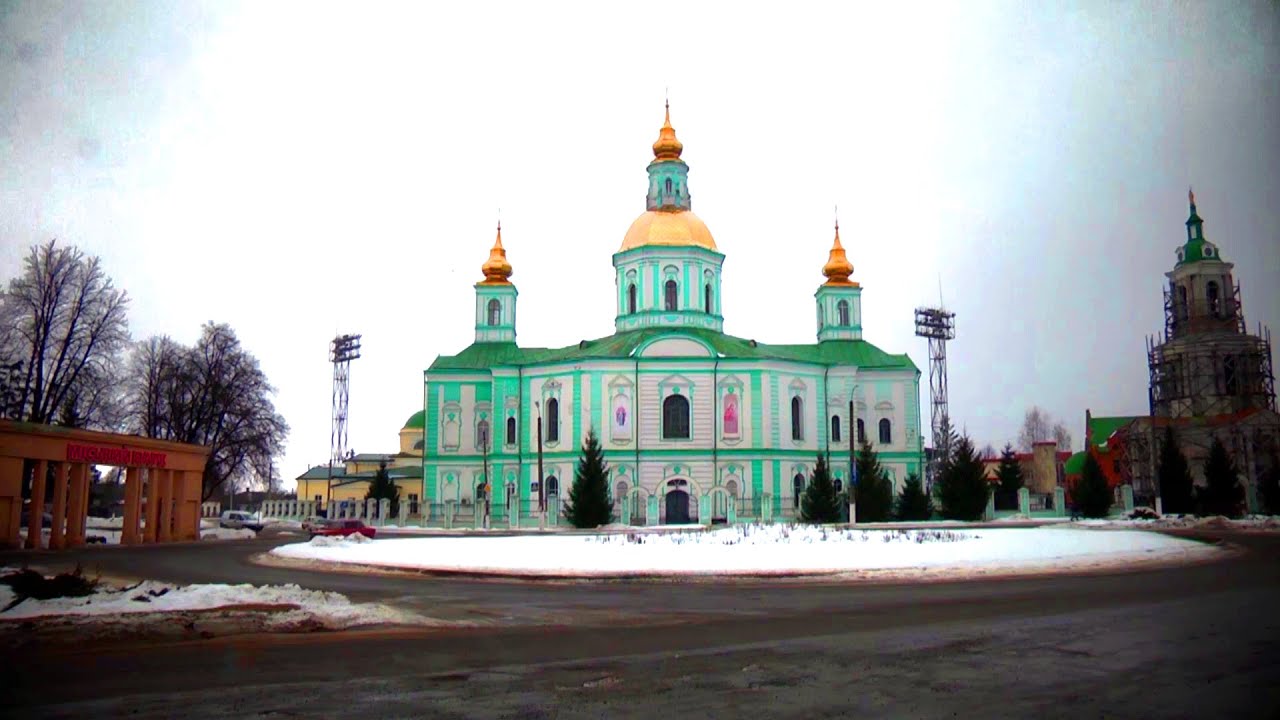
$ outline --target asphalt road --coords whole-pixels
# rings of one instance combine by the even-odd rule
[[[147,647],[77,648],[29,646],[20,657],[3,658],[8,710],[22,717],[494,717],[784,717],[807,718],[853,715],[875,717],[1280,717],[1280,537],[1226,533],[1218,536],[1246,548],[1239,556],[1210,564],[1110,574],[941,583],[836,585],[807,582],[565,582],[552,584],[335,574],[256,566],[247,560],[280,540],[138,548],[90,548],[57,558],[108,574],[188,582],[290,583],[413,608],[426,614],[481,623],[458,630],[237,637]],[[26,556],[0,554],[0,565]]]

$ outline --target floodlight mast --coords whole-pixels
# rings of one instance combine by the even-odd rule
[[[928,339],[930,361],[929,376],[931,403],[931,432],[935,458],[950,457],[949,433],[944,426],[949,423],[948,392],[946,361],[946,343],[955,337],[954,313],[940,308],[916,308],[915,313],[915,335]]]
[[[360,357],[361,345],[361,334],[348,334],[336,337],[330,344],[330,361],[334,367],[332,399],[331,452],[328,470],[327,504],[332,502],[332,483],[335,465],[342,466],[347,452],[347,431],[350,367],[350,362]]]

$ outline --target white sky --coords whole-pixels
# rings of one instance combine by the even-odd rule
[[[365,354],[352,367],[350,445],[358,452],[392,451],[402,422],[421,406],[422,372],[436,355],[457,353],[472,340],[473,285],[490,246],[499,207],[519,295],[519,341],[530,346],[560,346],[613,332],[612,255],[645,200],[646,172],[669,86],[673,124],[685,146],[694,205],[724,253],[725,332],[766,342],[814,342],[813,294],[830,244],[833,205],[863,293],[865,337],[888,352],[908,352],[924,372],[921,403],[927,425],[927,345],[913,336],[912,309],[943,296],[957,316],[958,338],[949,348],[952,414],[980,444],[1014,439],[1025,407],[1037,403],[1067,422],[1080,446],[1086,406],[1103,415],[1146,412],[1145,336],[1162,328],[1161,288],[1183,234],[1187,185],[1194,184],[1207,234],[1237,266],[1248,321],[1280,328],[1280,120],[1280,7],[1273,3],[870,4],[558,4],[17,2],[0,5],[0,278],[13,277],[28,246],[55,236],[102,256],[111,276],[132,295],[131,329],[136,338],[165,333],[189,344],[207,319],[230,323],[279,391],[276,402],[292,429],[280,470],[289,479],[328,456],[331,377],[326,345],[336,333],[362,332]]]

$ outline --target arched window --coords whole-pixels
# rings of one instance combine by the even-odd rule
[[[1225,356],[1222,362],[1225,393],[1230,396],[1238,395],[1240,389],[1240,385],[1236,369],[1236,361],[1234,356]]]
[[[793,479],[793,507],[799,508],[801,503],[801,499],[805,489],[805,480],[802,474],[796,474]]]
[[[842,299],[837,304],[838,325],[843,326],[850,326],[850,322],[849,305],[847,301]]]
[[[836,477],[833,481],[834,492],[838,495],[843,492],[843,481],[841,477]]]
[[[865,423],[863,419],[859,418],[856,421],[856,429],[857,443],[861,444],[866,443]]]
[[[546,493],[547,497],[558,496],[559,488],[558,479],[554,476],[549,476],[546,481]]]
[[[1178,317],[1183,320],[1186,320],[1188,316],[1188,295],[1186,286],[1177,286],[1177,307],[1176,312]]]
[[[663,400],[663,426],[662,431],[664,439],[688,439],[690,435],[690,409],[688,399],[681,395],[673,394]]]
[[[676,281],[670,279],[666,281],[664,288],[665,292],[664,307],[666,311],[677,311],[678,290]]]
[[[508,417],[506,421],[506,433],[505,444],[510,445],[515,445],[517,442],[516,425],[516,421],[514,417]]]
[[[840,417],[834,414],[831,418],[831,442],[841,442],[841,428]]]
[[[630,284],[628,288],[628,311],[631,315],[637,312],[637,289],[635,284]]]
[[[666,178],[665,185],[667,194],[671,194],[673,187],[673,182],[671,178]]]
[[[487,306],[487,322],[489,326],[496,326],[500,324],[501,310],[501,302],[497,299],[490,299]]]
[[[628,484],[624,481],[619,481],[616,486],[615,491],[615,497],[620,502],[626,497],[628,490]]]
[[[1219,288],[1218,283],[1214,281],[1209,281],[1206,287],[1206,293],[1210,314],[1217,318],[1220,314],[1220,307]]]
[[[559,438],[559,406],[557,398],[553,398],[547,401],[546,410],[547,441],[551,442],[558,442]]]
[[[709,314],[713,312],[712,295],[712,291],[710,283],[704,286],[704,311]]]
[[[891,420],[884,418],[879,421],[879,442],[882,444],[891,444]]]
[[[802,415],[803,409],[803,404],[800,396],[793,396],[791,400],[791,431],[793,440],[803,440],[803,419]]]
[[[476,425],[476,448],[483,449],[488,447],[490,439],[490,426],[488,420],[480,420]]]

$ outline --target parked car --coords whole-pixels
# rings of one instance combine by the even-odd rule
[[[372,539],[376,533],[376,529],[365,525],[362,521],[353,519],[327,520],[323,526],[310,532],[310,537],[323,536],[346,536],[358,533]]]
[[[324,527],[324,526],[327,521],[324,517],[318,516],[307,516],[301,523],[301,529],[309,533],[313,533]]]
[[[221,528],[236,529],[244,528],[259,532],[263,529],[263,523],[252,514],[244,511],[240,511],[229,510],[223,512],[220,518],[219,524]]]

